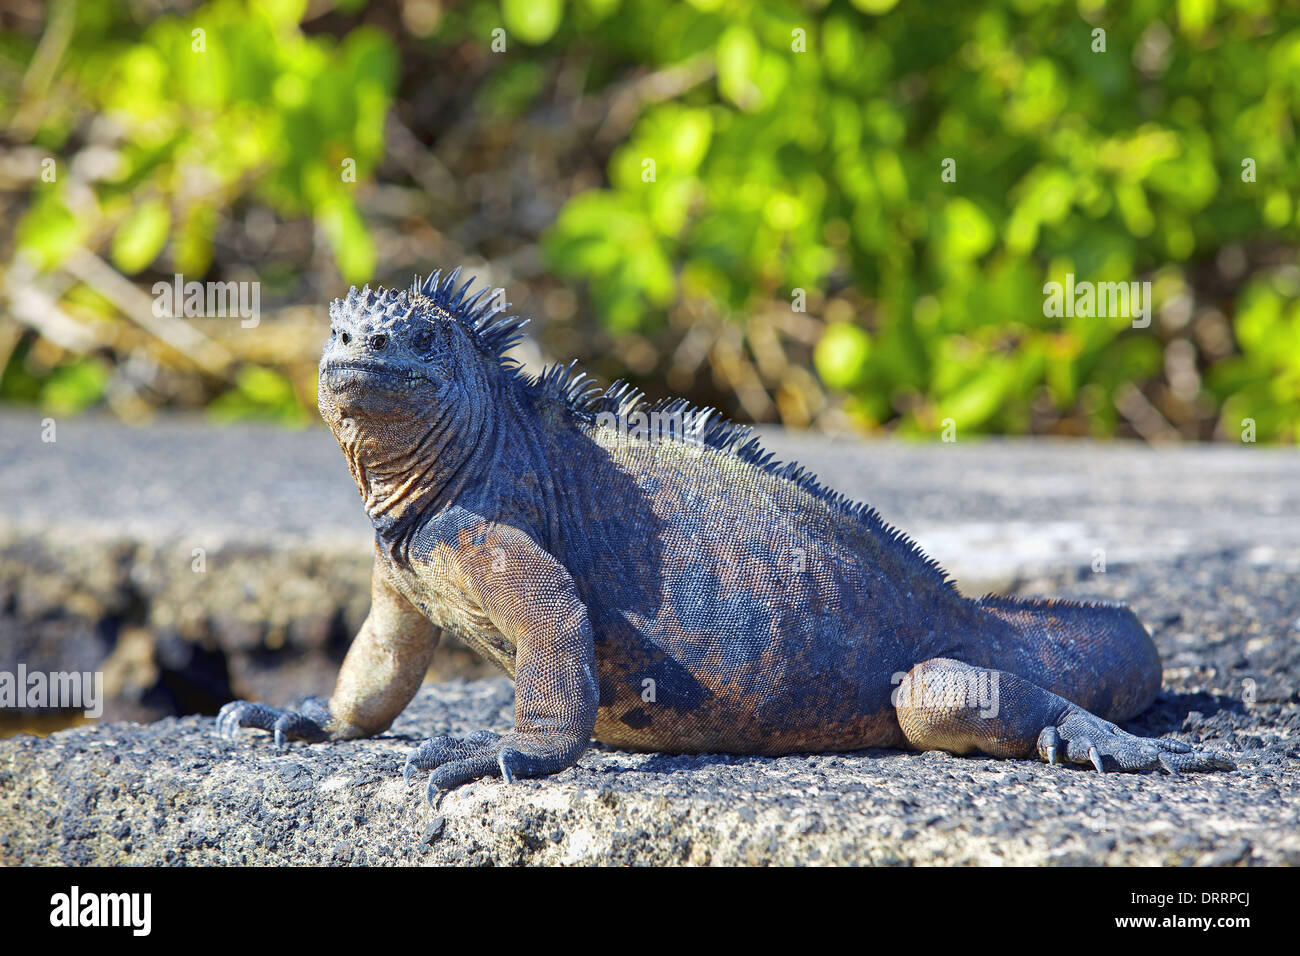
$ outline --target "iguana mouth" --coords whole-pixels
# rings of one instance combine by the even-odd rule
[[[328,363],[322,371],[332,388],[349,385],[376,384],[391,387],[396,384],[410,389],[422,382],[429,381],[429,377],[412,369],[400,369],[379,363],[359,362]]]

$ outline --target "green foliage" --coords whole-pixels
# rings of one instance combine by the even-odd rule
[[[329,240],[344,278],[360,283],[372,277],[376,265],[373,241],[354,201],[355,182],[367,178],[384,154],[384,121],[396,82],[398,63],[393,43],[381,32],[360,26],[341,38],[305,35],[297,25],[307,5],[300,0],[252,4],[220,0],[201,5],[185,16],[163,15],[130,39],[121,39],[131,6],[120,1],[75,6],[76,25],[67,55],[63,93],[121,128],[119,163],[74,218],[57,188],[44,191],[18,224],[20,243],[45,269],[53,266],[94,228],[112,229],[111,260],[121,271],[134,275],[151,265],[171,239],[177,269],[201,275],[211,263],[214,214],[254,181],[260,197],[285,216],[312,214]],[[34,139],[51,147],[63,142],[80,116],[72,109],[48,109]]]
[[[54,267],[82,243],[88,231],[86,222],[72,213],[64,201],[61,190],[50,189],[35,196],[27,214],[19,223],[16,232],[19,248],[38,268],[46,269]]]
[[[91,359],[82,359],[59,367],[44,384],[41,397],[44,408],[54,414],[72,414],[94,406],[102,398],[109,376],[108,371],[101,362]]]
[[[1217,364],[1211,371],[1210,387],[1220,401],[1225,427],[1235,428],[1243,418],[1254,418],[1262,435],[1274,435],[1295,426],[1293,415],[1295,396],[1300,393],[1300,283],[1294,275],[1285,274],[1276,280],[1260,280],[1250,283],[1240,295],[1235,333],[1242,353]]]
[[[310,419],[296,396],[291,382],[285,377],[267,368],[249,365],[239,369],[234,388],[216,397],[208,407],[209,414],[215,421],[224,422],[249,419],[273,421],[286,425],[299,426],[306,424]]]
[[[85,357],[79,357],[51,370],[49,374],[39,378],[33,375],[24,362],[11,362],[0,378],[0,396],[7,401],[36,405],[49,414],[74,414],[93,407],[103,399],[110,375],[109,370],[101,360]]]
[[[871,339],[860,327],[847,323],[836,323],[829,326],[818,344],[814,357],[817,370],[829,387],[840,389],[848,389],[860,382],[870,359]]]
[[[197,279],[214,270],[234,218],[253,206],[314,224],[344,281],[364,283],[380,273],[372,210],[359,204],[357,184],[373,180],[386,153],[386,123],[403,73],[404,120],[460,118],[450,149],[463,156],[483,147],[467,129],[528,153],[513,137],[609,105],[617,135],[592,143],[609,182],[569,197],[541,244],[548,271],[583,287],[614,344],[653,342],[667,354],[700,317],[747,336],[762,316],[803,298],[821,335],[809,358],[820,381],[864,427],[932,435],[948,417],[966,433],[1055,429],[1115,434],[1133,386],[1188,434],[1217,418],[1219,435],[1234,435],[1251,418],[1261,440],[1300,440],[1299,168],[1295,130],[1300,119],[1300,9],[1279,0],[1141,0],[1110,8],[1098,2],[827,0],[480,0],[438,5],[428,31],[400,32],[413,19],[362,2],[208,0],[159,15],[127,0],[54,2],[42,36],[0,34],[0,111],[13,135],[58,158],[79,148],[91,122],[112,129],[114,167],[106,174],[38,183],[15,224],[15,254],[39,272],[59,271],[79,248],[92,248],[140,285],[176,270]],[[1155,299],[1151,327],[1136,328],[1125,318],[1046,316],[1044,286],[1072,274],[1077,282],[1151,281]],[[39,382],[21,367],[26,348],[7,350],[2,393],[77,407],[102,392],[106,357],[43,364]],[[289,375],[245,363],[213,407],[214,414],[303,418]],[[470,96],[444,92],[436,69],[478,71]],[[284,271],[303,264],[274,259],[257,268],[264,281],[285,287]],[[39,52],[63,36],[67,47],[48,72]],[[440,248],[456,247],[455,222],[435,222]],[[494,235],[474,251],[491,258],[514,238]],[[436,153],[442,128],[421,128],[415,134]],[[573,155],[545,167],[565,177]],[[495,30],[505,29],[506,49],[493,49]],[[764,372],[768,392],[787,386]]]
[[[134,208],[118,228],[113,238],[112,249],[112,260],[117,267],[126,273],[133,274],[141,271],[152,263],[162,251],[168,237],[171,223],[169,208],[161,200],[153,199],[144,202]]]
[[[385,121],[397,83],[398,57],[391,39],[378,30],[358,26],[340,37],[306,34],[299,25],[308,7],[304,0],[251,3],[215,0],[139,23],[144,7],[121,0],[76,4],[62,0],[52,5],[42,48],[58,51],[59,70],[45,77],[37,47],[8,34],[0,44],[0,79],[22,75],[22,84],[0,83],[23,94],[24,102],[9,102],[0,93],[0,114],[14,128],[32,122],[25,135],[45,154],[57,156],[53,180],[42,178],[16,224],[16,258],[40,272],[56,272],[81,248],[103,254],[116,270],[147,284],[146,271],[200,280],[213,268],[218,228],[240,202],[266,206],[286,219],[309,216],[326,239],[342,278],[359,283],[372,279],[377,265],[376,246],[356,200],[357,185],[369,178],[385,153]],[[62,411],[76,411],[100,401],[110,371],[104,355],[94,360],[73,355],[33,373],[26,366],[26,349],[0,351],[5,396]],[[218,397],[212,411],[220,417],[247,415],[298,423],[307,411],[277,371],[247,366],[238,372],[234,389]],[[92,117],[113,167],[71,176],[64,147],[76,147]],[[113,305],[103,300],[78,311],[93,322],[114,315]]]
[[[561,0],[502,0],[501,4],[503,20],[509,32],[527,43],[535,45],[543,43],[551,38],[560,25],[563,13]]]
[[[1224,244],[1282,246],[1294,272],[1300,180],[1294,129],[1300,112],[1300,18],[1294,7],[1260,0],[1224,4],[1139,2],[1112,10],[1067,4],[895,4],[876,0],[813,7],[787,2],[674,4],[629,0],[582,39],[586,46],[664,70],[702,55],[713,58],[714,79],[673,101],[649,104],[608,166],[610,188],[579,195],[563,211],[546,241],[549,268],[589,284],[595,303],[614,332],[642,331],[680,297],[704,297],[719,314],[743,320],[770,299],[844,284],[876,303],[869,322],[829,324],[814,363],[826,386],[853,394],[852,409],[867,426],[894,420],[903,431],[932,432],[946,416],[973,430],[1024,431],[1033,401],[1044,395],[1061,414],[1086,404],[1094,432],[1111,432],[1118,389],[1160,372],[1161,322],[1137,330],[1124,320],[1044,317],[1044,284],[1074,272],[1077,281],[1134,281],[1163,271],[1155,311],[1195,282]],[[1300,438],[1300,352],[1292,294],[1259,278],[1221,306],[1237,315],[1238,355],[1208,355],[1203,399],[1215,401],[1231,434],[1242,417],[1256,418],[1260,438]],[[1256,182],[1242,182],[1245,158],[1255,160]],[[1095,28],[1105,29],[1106,52],[1094,51]],[[956,181],[940,178],[948,159]]]

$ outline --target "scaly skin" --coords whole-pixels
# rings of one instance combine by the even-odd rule
[[[512,675],[516,684],[516,726],[511,733],[431,738],[410,754],[405,775],[427,769],[429,795],[481,776],[519,777],[554,773],[576,762],[593,737],[612,746],[639,750],[776,754],[899,746],[1073,762],[1105,769],[1174,771],[1233,767],[1223,755],[1129,735],[1110,722],[1135,716],[1153,702],[1162,680],[1157,651],[1137,618],[1123,607],[962,596],[934,563],[870,509],[824,488],[797,466],[772,462],[748,433],[677,401],[648,408],[623,384],[599,394],[570,366],[527,380],[502,356],[524,324],[456,288],[456,272],[398,293],[365,289],[331,304],[332,331],[320,365],[319,405],[347,460],[377,534],[371,610],[343,665],[332,700],[289,711],[240,701],[223,708],[218,727],[227,735],[246,725],[274,731],[278,742],[350,738],[383,732],[414,695],[445,630]]]

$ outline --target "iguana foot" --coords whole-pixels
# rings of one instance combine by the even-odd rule
[[[1168,773],[1198,770],[1233,770],[1236,764],[1222,753],[1198,750],[1175,740],[1137,737],[1076,704],[1011,673],[973,666],[947,658],[933,658],[918,664],[902,678],[895,699],[896,714],[905,740],[919,750],[941,749],[960,754],[978,751],[997,757],[1031,759],[1036,755],[1048,763],[1068,762],[1093,766],[1099,772],[1157,770]]]
[[[448,790],[474,779],[499,775],[507,782],[514,782],[515,778],[539,776],[554,773],[572,764],[577,757],[569,741],[540,734],[511,732],[503,735],[481,729],[463,738],[441,735],[427,739],[412,751],[407,759],[403,775],[408,785],[417,771],[431,770],[426,789],[426,797],[432,805],[439,791]]]
[[[1212,751],[1199,751],[1184,743],[1169,739],[1140,737],[1124,731],[1115,724],[1079,708],[1072,708],[1057,725],[1044,728],[1038,736],[1037,751],[1040,757],[1050,765],[1063,761],[1086,765],[1090,764],[1099,772],[1110,770],[1132,771],[1159,770],[1165,773],[1212,770],[1234,770],[1236,764],[1224,754]]]
[[[286,750],[291,739],[298,739],[313,743],[325,741],[331,736],[325,728],[331,720],[328,705],[319,699],[309,697],[301,701],[297,709],[281,709],[263,703],[239,700],[224,704],[216,719],[217,732],[224,738],[232,739],[240,728],[250,727],[273,732],[277,749]]]

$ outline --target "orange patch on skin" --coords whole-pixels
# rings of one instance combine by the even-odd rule
[[[780,729],[759,725],[752,718],[745,720],[706,705],[692,712],[684,713],[668,710],[656,711],[654,704],[642,704],[641,709],[650,714],[653,722],[642,728],[631,728],[621,718],[636,708],[609,706],[600,708],[593,737],[606,745],[632,750],[683,753],[714,753],[718,752],[775,755],[803,752],[844,752],[879,746],[901,746],[903,738],[892,707],[834,724],[811,729],[803,727]]]
[[[732,752],[770,755],[797,752],[849,751],[874,746],[899,746],[904,740],[891,704],[869,714],[852,714],[832,698],[791,701],[774,709],[784,715],[780,727],[760,718],[755,705],[755,694],[745,686],[750,677],[772,674],[773,648],[742,672],[723,672],[720,653],[710,666],[693,670],[705,696],[701,704],[687,710],[640,698],[642,674],[607,656],[598,660],[603,686],[615,688],[617,696],[599,708],[593,737],[608,745],[634,750],[661,750],[684,753]],[[778,682],[772,681],[764,697],[769,710],[775,705]],[[623,719],[631,715],[637,718],[633,727]]]

